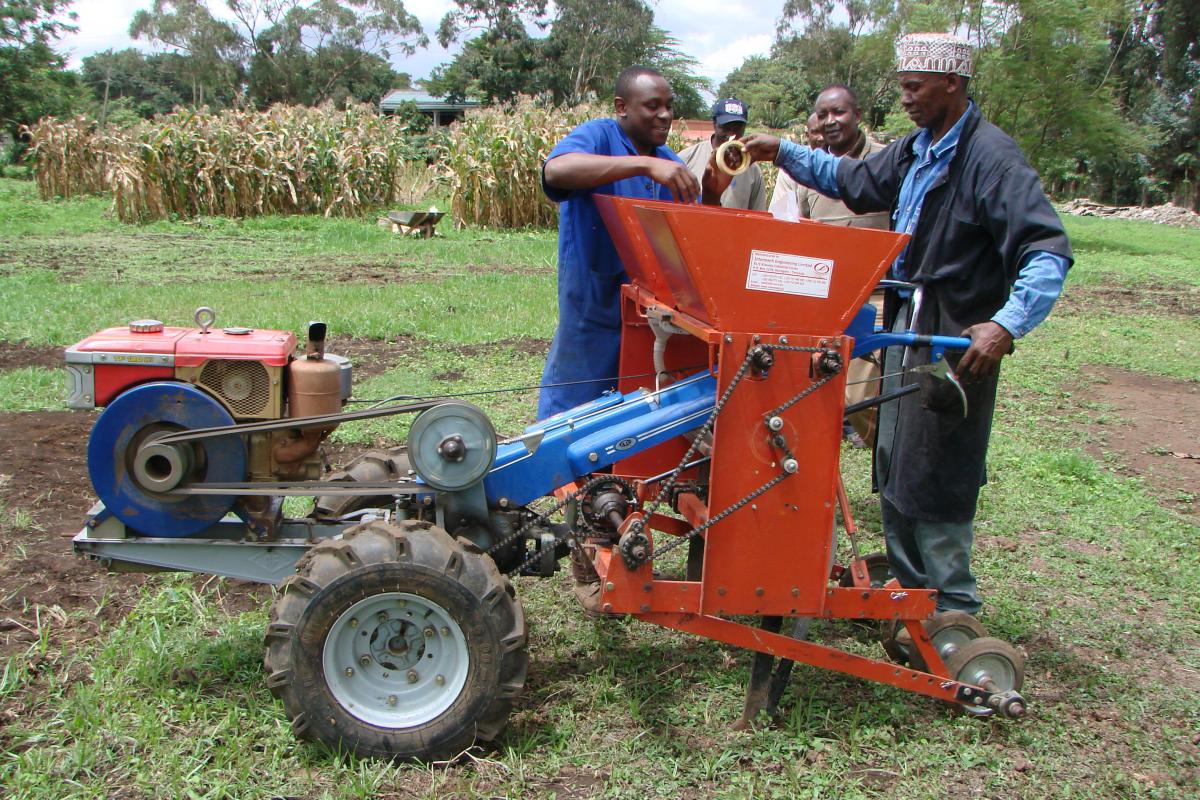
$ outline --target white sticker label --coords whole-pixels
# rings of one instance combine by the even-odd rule
[[[752,250],[747,275],[746,288],[753,290],[822,298],[828,298],[834,264],[833,260],[766,251]]]

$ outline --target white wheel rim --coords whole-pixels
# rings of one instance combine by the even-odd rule
[[[981,653],[962,667],[956,677],[959,682],[979,686],[988,680],[993,681],[1001,692],[1016,688],[1016,667],[1008,658],[1000,654],[990,653]],[[973,716],[991,716],[994,710],[986,706],[970,705],[963,708]]]
[[[414,727],[438,718],[458,698],[467,680],[470,659],[465,636],[456,621],[437,603],[410,593],[382,593],[363,599],[346,610],[333,624],[323,646],[322,661],[327,686],[340,705],[351,715],[369,724],[392,729]]]

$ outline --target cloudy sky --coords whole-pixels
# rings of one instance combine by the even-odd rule
[[[702,74],[713,80],[715,86],[748,56],[768,53],[782,0],[651,0],[657,23],[680,41],[684,50],[699,60]],[[70,65],[77,66],[83,58],[98,51],[136,46],[146,48],[145,43],[135,43],[128,36],[129,23],[136,10],[150,7],[153,0],[75,0],[72,7],[78,15],[78,33],[65,35],[58,45],[70,54]],[[435,43],[409,58],[395,57],[392,64],[398,71],[407,72],[417,79],[426,77],[434,67],[452,57],[453,52],[442,49]],[[453,7],[451,0],[405,0],[406,8],[418,17],[431,37],[441,16]],[[211,0],[209,5],[215,15],[224,10],[223,2]]]

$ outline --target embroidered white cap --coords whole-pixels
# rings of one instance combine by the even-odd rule
[[[973,49],[967,40],[952,34],[942,33],[913,33],[901,37],[896,46],[897,63],[896,72],[920,72],[955,73],[967,77],[973,76]]]

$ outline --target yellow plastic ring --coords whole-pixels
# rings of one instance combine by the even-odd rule
[[[719,169],[729,176],[737,176],[748,170],[752,162],[751,157],[742,141],[737,139],[731,139],[721,144],[716,151],[716,162]],[[727,164],[725,157],[730,147],[741,151],[742,159],[737,168],[730,168]]]

